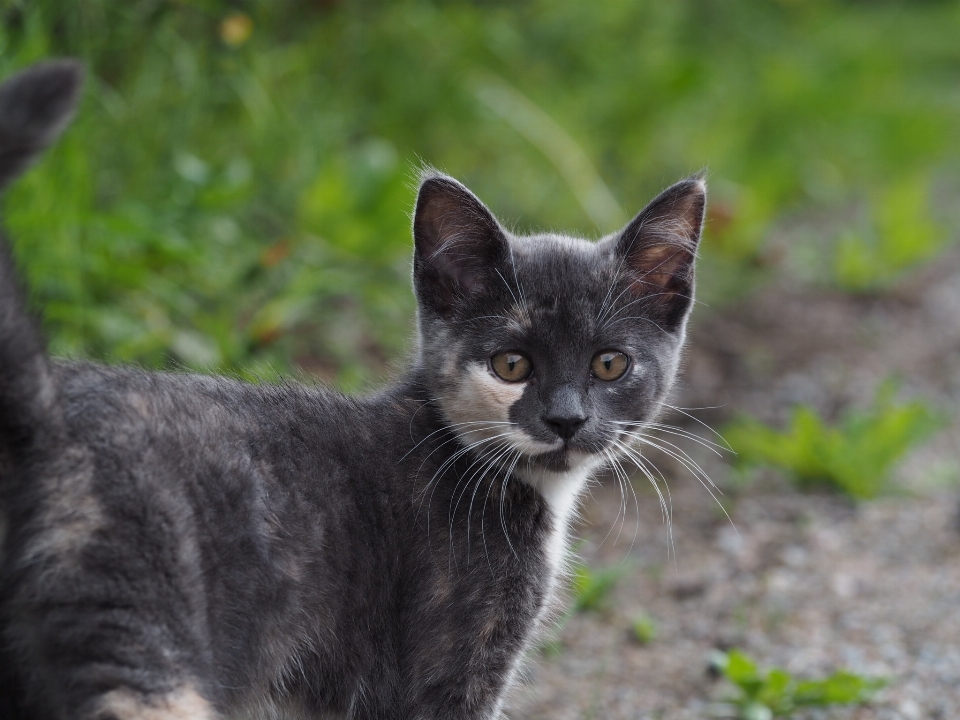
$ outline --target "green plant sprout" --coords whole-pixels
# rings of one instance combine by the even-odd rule
[[[572,573],[571,588],[574,600],[571,612],[601,610],[604,606],[610,593],[629,567],[624,565],[620,565],[599,569],[593,569],[581,562],[576,565]]]
[[[631,626],[632,634],[633,638],[641,645],[648,645],[656,639],[658,631],[656,623],[652,617],[645,613],[641,613],[633,619]]]
[[[824,485],[837,489],[858,500],[872,499],[889,489],[892,469],[910,448],[927,438],[944,424],[944,419],[919,400],[897,405],[893,399],[895,386],[889,382],[882,385],[871,408],[865,411],[850,410],[842,416],[836,425],[830,425],[808,406],[799,406],[794,410],[789,426],[783,431],[772,429],[754,419],[746,418],[736,421],[724,429],[724,436],[738,454],[738,463],[746,466],[767,465],[779,468],[790,474],[801,487]]]
[[[624,565],[618,565],[596,570],[579,560],[574,566],[571,574],[570,589],[572,600],[570,607],[557,621],[552,633],[540,646],[541,652],[547,656],[558,656],[562,649],[561,631],[570,619],[579,612],[599,611],[604,608],[611,592],[619,580],[631,567]]]
[[[891,284],[907,270],[937,255],[945,246],[947,235],[932,218],[929,203],[929,178],[908,176],[879,194],[875,202],[871,227],[862,231],[850,230],[840,238],[834,260],[834,271],[837,284],[844,290],[859,292],[875,291]]]
[[[735,686],[737,694],[731,699],[731,714],[723,715],[741,720],[765,720],[788,717],[801,708],[859,704],[867,703],[888,682],[880,678],[867,678],[845,671],[839,671],[826,678],[818,680],[798,680],[781,668],[760,670],[754,660],[739,650],[733,650],[728,653],[715,651],[710,663],[719,670],[725,678]]]

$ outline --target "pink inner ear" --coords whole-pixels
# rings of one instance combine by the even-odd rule
[[[648,286],[664,287],[679,273],[683,272],[682,266],[686,265],[691,259],[690,253],[686,250],[675,245],[657,245],[641,250],[633,266],[638,273],[636,283],[642,286]]]

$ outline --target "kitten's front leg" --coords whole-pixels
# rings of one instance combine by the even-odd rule
[[[461,581],[458,588],[462,595],[447,598],[446,608],[432,615],[421,614],[408,628],[413,640],[400,662],[400,718],[424,720],[494,720],[502,717],[502,707],[518,670],[523,654],[541,621],[546,595],[538,583],[505,583],[511,591],[502,593],[503,587],[491,587],[488,567],[484,564],[483,568],[487,573],[487,583]]]
[[[452,673],[441,678],[435,678],[406,694],[401,711],[397,718],[421,720],[503,720],[502,710],[510,682],[514,673],[512,668],[498,666],[497,670],[490,669],[472,672]]]
[[[544,499],[528,483],[494,474],[476,483],[474,492],[478,498],[492,497],[490,509],[482,501],[457,503],[458,483],[439,487],[432,497],[433,507],[440,508],[449,522],[433,524],[410,537],[398,598],[397,675],[399,718],[425,720],[493,720],[502,717],[502,708],[523,656],[541,624],[555,585],[555,571],[549,561],[546,547],[553,536],[554,523]]]

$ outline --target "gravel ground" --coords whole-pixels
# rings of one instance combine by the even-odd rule
[[[537,657],[528,686],[519,692],[511,717],[536,719],[625,718],[689,719],[711,717],[711,706],[731,689],[708,674],[708,657],[713,648],[743,648],[763,666],[778,665],[801,677],[820,677],[841,668],[890,679],[891,684],[867,707],[805,717],[876,719],[960,718],[960,548],[953,497],[883,499],[855,508],[837,497],[801,495],[784,485],[767,492],[750,491],[728,501],[736,531],[698,484],[677,481],[673,492],[675,561],[668,559],[669,533],[661,523],[652,491],[639,494],[640,514],[631,511],[618,541],[599,543],[616,520],[621,495],[608,484],[595,492],[582,554],[592,567],[608,567],[622,562],[629,567],[602,611],[578,614],[562,629],[560,654]],[[630,636],[631,621],[643,613],[653,618],[659,631],[655,640],[643,647]],[[634,527],[639,529],[631,550]]]
[[[869,706],[806,712],[793,717],[874,720],[960,719],[960,542],[957,483],[960,433],[956,410],[960,396],[960,250],[954,250],[883,296],[856,298],[775,282],[750,299],[701,318],[692,331],[693,344],[678,402],[687,407],[722,406],[700,416],[715,424],[740,411],[774,422],[783,421],[793,403],[805,401],[829,416],[852,404],[866,405],[882,379],[898,376],[904,396],[920,396],[951,415],[953,424],[905,461],[897,475],[904,494],[857,505],[837,496],[802,494],[771,472],[745,488],[737,485],[726,461],[709,461],[708,472],[724,489],[722,503],[730,518],[695,479],[665,457],[658,461],[673,491],[672,535],[662,521],[655,493],[635,480],[638,502],[628,499],[625,522],[620,514],[621,496],[615,483],[602,483],[584,505],[581,554],[591,567],[623,566],[625,572],[601,610],[574,615],[559,633],[560,653],[535,653],[527,683],[516,692],[509,714],[516,719],[643,718],[711,718],[732,688],[710,675],[708,658],[713,649],[742,648],[763,666],[777,665],[800,677],[821,677],[841,668],[890,680]],[[651,617],[659,630],[655,640],[643,646],[631,637],[631,622],[642,614]]]

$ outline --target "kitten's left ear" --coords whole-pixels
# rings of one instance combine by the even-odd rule
[[[648,296],[662,306],[669,317],[681,317],[691,303],[694,277],[694,264],[706,207],[706,184],[701,174],[679,182],[662,192],[626,226],[617,240],[616,251],[629,275],[632,290],[636,296]]]
[[[460,302],[484,289],[498,265],[503,262],[508,253],[507,240],[499,224],[484,204],[463,185],[447,176],[432,173],[421,182],[415,211],[413,229],[415,242],[414,275],[416,289],[421,301],[445,317],[449,316]]]

